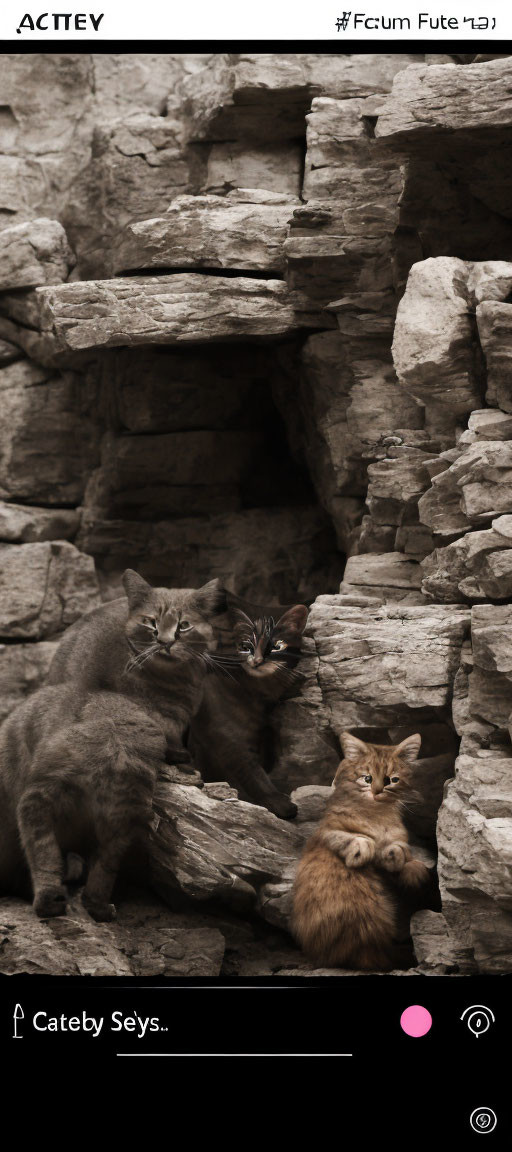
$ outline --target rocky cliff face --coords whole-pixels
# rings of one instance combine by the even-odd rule
[[[299,822],[289,826],[216,784],[201,790],[174,769],[161,783],[152,838],[152,885],[166,903],[131,900],[115,928],[94,927],[77,905],[69,929],[51,925],[31,930],[24,905],[4,903],[3,970],[241,975],[310,970],[286,934],[293,871],[305,837],[323,810],[344,729],[384,743],[422,732],[416,782],[425,802],[409,815],[418,853],[437,860],[442,910],[417,912],[411,922],[418,964],[426,973],[512,970],[512,797],[509,723],[512,704],[512,383],[512,259],[510,58],[476,60],[410,55],[33,56],[3,57],[0,96],[0,385],[5,400],[0,449],[0,715],[42,682],[61,631],[100,599],[118,594],[120,574],[128,564],[160,584],[194,585],[218,574],[229,588],[257,601],[314,600],[306,640],[301,693],[274,712],[276,775],[286,789],[298,789]]]

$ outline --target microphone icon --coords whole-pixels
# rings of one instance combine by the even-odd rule
[[[15,1006],[13,1015],[14,1029],[13,1038],[23,1038],[21,1034],[18,1030],[20,1025],[20,1021],[24,1019],[24,1013],[21,1004],[17,1003]]]
[[[495,1016],[491,1009],[485,1006],[479,1005],[473,1005],[465,1009],[460,1019],[465,1022],[468,1028],[476,1038],[484,1034],[495,1021]]]

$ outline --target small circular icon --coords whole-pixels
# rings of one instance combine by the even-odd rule
[[[471,1032],[478,1036],[488,1030],[490,1023],[489,1018],[484,1014],[480,1012],[473,1012],[466,1021],[467,1025]]]
[[[432,1018],[430,1013],[427,1009],[420,1005],[412,1005],[405,1009],[400,1018],[400,1024],[403,1031],[408,1035],[412,1037],[421,1037],[428,1033],[432,1025]]]
[[[491,1009],[486,1006],[478,1005],[473,1005],[465,1009],[460,1019],[465,1022],[468,1028],[473,1034],[477,1038],[485,1033],[489,1028],[491,1024],[495,1022],[495,1018]]]
[[[497,1124],[497,1117],[493,1110],[487,1107],[476,1108],[471,1114],[470,1119],[470,1124],[473,1130],[478,1133],[487,1133],[493,1131]]]

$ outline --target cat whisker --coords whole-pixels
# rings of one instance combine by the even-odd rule
[[[288,667],[284,664],[278,662],[272,661],[273,667],[278,671],[280,671],[291,679],[299,680],[303,680],[303,674],[299,672],[294,669]]]
[[[215,673],[219,673],[227,676],[236,683],[236,679],[233,675],[229,667],[224,664],[220,664],[212,658],[210,654],[206,654],[204,661],[208,670]]]
[[[127,672],[131,671],[135,669],[140,669],[150,657],[158,651],[158,644],[153,644],[148,647],[144,648],[137,656],[133,657],[131,661],[129,661],[126,667]]]
[[[243,657],[229,656],[218,656],[214,654],[209,654],[211,659],[220,664],[227,664],[231,665],[240,666],[246,662]]]

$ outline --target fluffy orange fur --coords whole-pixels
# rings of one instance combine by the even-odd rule
[[[395,873],[400,882],[410,887],[417,887],[430,879],[428,869],[411,855],[407,833],[400,810],[411,791],[410,779],[411,765],[418,755],[421,739],[419,735],[411,736],[395,747],[367,744],[349,733],[342,733],[341,742],[344,755],[334,779],[335,791],[323,820],[307,844],[297,870],[293,896],[292,931],[303,950],[318,966],[347,968],[359,970],[389,970],[396,961],[394,943],[397,926],[397,912],[391,891],[383,873]]]

